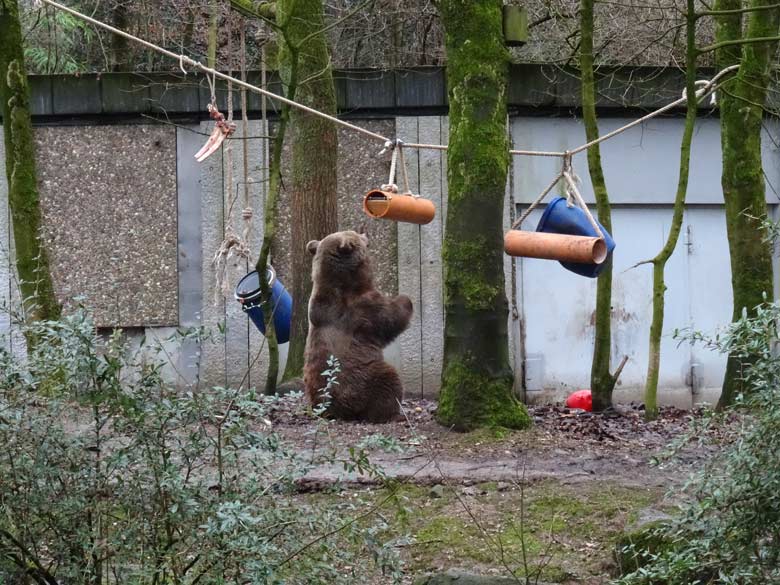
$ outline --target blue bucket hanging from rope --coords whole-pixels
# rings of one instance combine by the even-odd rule
[[[537,232],[589,237],[599,237],[598,233],[589,220],[585,212],[579,206],[567,204],[567,199],[563,197],[555,197],[547,206],[537,226]],[[590,263],[559,262],[563,267],[579,275],[592,278],[596,277],[608,266],[611,261],[613,251],[616,245],[613,239],[600,223],[596,220],[602,232],[606,246],[606,259],[598,264]]]
[[[280,281],[276,277],[275,270],[269,265],[266,273],[272,293],[273,315],[274,329],[278,343],[288,343],[290,336],[292,305],[292,299]],[[260,305],[260,279],[257,271],[253,271],[242,278],[237,285],[235,291],[235,297],[260,332],[265,336],[265,328],[264,315]]]
[[[571,154],[567,152],[563,158],[562,169],[541,194],[531,204],[514,223],[504,239],[504,249],[510,256],[558,260],[563,267],[579,275],[592,278],[597,277],[609,263],[616,243],[602,226],[591,214],[580,192],[572,169]],[[536,232],[527,232],[520,229],[522,223],[560,181],[564,182],[568,198],[556,197],[547,207],[540,220]]]

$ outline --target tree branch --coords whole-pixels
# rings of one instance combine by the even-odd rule
[[[349,19],[361,10],[374,3],[376,0],[366,0],[366,1],[356,6],[346,14],[321,29],[310,34],[303,38],[298,44],[298,48],[302,47],[303,45],[314,37],[325,33],[341,24],[343,22]]]
[[[701,18],[707,16],[723,16],[743,14],[744,13],[775,9],[780,8],[780,4],[770,4],[772,5],[758,6],[753,6],[745,8],[737,9],[713,10],[709,10],[698,12],[696,13],[695,18]]]
[[[709,45],[697,50],[698,55],[717,50],[725,47],[734,46],[745,44],[750,44],[772,42],[780,41],[780,36],[770,36],[768,37],[758,37],[728,40],[719,42]]]
[[[230,0],[230,4],[232,8],[245,16],[260,19],[273,27],[276,23],[276,2],[270,2],[258,3],[251,0]]]

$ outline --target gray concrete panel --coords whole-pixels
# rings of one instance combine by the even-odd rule
[[[152,111],[167,113],[184,113],[205,114],[207,102],[200,99],[197,76],[190,75],[186,76],[170,74],[150,76],[148,83],[149,97]]]
[[[249,320],[239,304],[233,297],[232,292],[239,279],[249,271],[249,263],[245,260],[233,257],[229,260],[226,278],[229,292],[225,298],[225,361],[227,384],[232,387],[238,387],[246,374],[249,363]],[[228,141],[223,149],[224,177],[224,212],[225,222],[222,233],[227,233],[228,227],[240,236],[243,226],[241,212],[243,201],[243,182],[242,163],[241,130],[238,128],[233,140]],[[227,172],[232,164],[232,173]]]
[[[26,355],[26,346],[24,337],[18,327],[18,319],[21,314],[20,295],[14,261],[14,251],[10,209],[8,202],[8,187],[6,171],[6,162],[4,141],[0,139],[0,347],[10,352],[21,359]]]
[[[602,143],[601,152],[606,181],[612,204],[666,204],[674,202],[679,167],[678,156],[683,127],[682,119],[655,119]],[[718,119],[698,119],[693,140],[688,194],[687,199],[688,204],[722,204],[720,180],[722,165]],[[512,119],[512,134],[516,149],[565,151],[585,143],[584,127],[580,119],[569,118],[561,119],[517,117]],[[515,200],[519,203],[528,203],[534,200],[560,169],[560,159],[551,157],[534,157],[522,156],[516,158]],[[768,184],[767,201],[777,201],[780,190],[780,159],[777,155],[780,124],[776,121],[766,121],[763,141],[763,160]],[[582,193],[588,202],[593,202],[593,192],[587,167],[586,152],[573,157],[575,170],[582,182]],[[633,121],[631,118],[601,118],[598,123],[602,135]]]
[[[420,69],[395,71],[396,105],[400,107],[441,107],[444,103],[447,90],[444,69],[440,67],[432,67]]]
[[[391,108],[395,106],[395,78],[392,71],[367,70],[363,71],[358,70],[336,73],[336,78],[345,80],[346,92],[345,106],[347,110],[360,107],[383,108]]]
[[[223,154],[221,149],[199,165],[200,180],[201,238],[203,248],[202,263],[202,285],[203,303],[201,316],[203,325],[209,330],[214,337],[213,341],[206,341],[201,350],[201,383],[206,387],[227,385],[225,362],[225,340],[224,336],[225,318],[225,300],[217,292],[215,274],[212,262],[214,253],[219,247],[224,237],[223,216]],[[212,128],[212,123],[204,122],[199,125],[204,144]]]
[[[71,115],[97,113],[102,112],[102,103],[99,77],[94,76],[57,75],[51,76],[52,90],[52,113],[58,115]]]
[[[267,156],[266,151],[270,146],[270,142],[262,138],[263,134],[262,121],[249,121],[248,136],[252,138],[246,142],[248,159],[249,205],[253,211],[251,226],[246,240],[251,253],[250,266],[255,264],[261,248],[264,233],[265,203],[267,192]],[[247,357],[248,367],[247,386],[263,390],[267,377],[268,354],[265,342],[265,338],[246,316],[243,316],[247,323],[248,335],[248,346]],[[243,182],[243,142],[237,142],[237,159],[240,181]],[[286,362],[287,343],[279,346],[280,378],[283,373]],[[277,235],[282,228],[281,205],[277,205]],[[239,185],[241,203],[236,206],[243,209],[243,185]],[[279,257],[271,257],[272,265],[277,268]],[[281,283],[289,287],[290,283],[281,278]],[[239,128],[239,136],[243,136],[241,128]],[[240,221],[235,225],[243,225]]]
[[[243,383],[263,388],[267,373],[267,349],[262,335],[253,324],[234,297],[233,292],[239,280],[253,269],[262,244],[265,194],[263,179],[263,140],[255,139],[244,141],[242,122],[237,119],[238,127],[230,146],[232,150],[232,184],[228,185],[227,172],[225,178],[226,212],[230,210],[230,228],[243,239],[245,228],[251,255],[249,261],[235,258],[231,260],[228,275],[230,293],[226,300],[226,359],[227,377],[229,385],[237,387]],[[248,125],[248,137],[262,135],[261,122],[251,121]],[[242,216],[243,208],[252,208],[252,216],[248,227]],[[244,146],[246,146],[247,176],[244,178]],[[280,354],[280,376],[285,364]],[[229,161],[226,155],[225,164]]]
[[[410,296],[414,307],[414,313],[408,329],[399,337],[403,367],[400,372],[406,396],[417,398],[423,396],[422,327],[421,269],[420,242],[420,225],[399,222],[397,226],[398,242],[398,293]],[[395,119],[397,135],[407,142],[419,142],[418,118],[400,117]],[[418,157],[413,153],[406,158],[411,190],[415,192],[419,192],[419,170]],[[397,177],[396,182],[403,181]]]
[[[442,243],[443,237],[442,206],[443,193],[442,186],[442,159],[446,157],[446,152],[435,150],[419,150],[417,154],[419,162],[419,171],[420,195],[433,201],[436,208],[436,216],[432,222],[418,228],[420,240],[420,274],[421,282],[419,311],[421,316],[422,334],[422,391],[424,397],[435,398],[440,391],[443,354],[443,343],[444,325]],[[418,119],[418,138],[421,143],[446,144],[448,137],[442,134],[441,117],[422,117]]]
[[[30,88],[30,111],[32,116],[52,115],[53,111],[52,78],[48,76],[29,76],[28,80]]]
[[[140,113],[147,112],[151,109],[149,84],[140,76],[129,76],[124,73],[104,73],[101,77],[102,105],[103,113]]]
[[[516,259],[504,253],[503,258],[503,264],[505,283],[505,293],[508,307],[507,326],[509,348],[509,364],[513,372],[515,392],[519,395],[523,395],[523,357],[524,353],[522,331],[522,324],[520,316],[517,281],[517,263]],[[503,207],[503,234],[510,230],[515,217],[515,204],[513,194],[514,178],[514,161],[510,160]],[[510,148],[514,148],[509,133]],[[509,120],[507,120],[508,126],[506,130],[510,131]]]
[[[202,255],[200,189],[200,168],[193,156],[203,144],[198,125],[191,125],[177,129],[177,194],[179,321],[180,327],[197,327],[201,325],[201,314],[203,303]],[[194,384],[198,381],[201,350],[200,345],[192,341],[184,341],[179,360],[179,370],[189,384]]]

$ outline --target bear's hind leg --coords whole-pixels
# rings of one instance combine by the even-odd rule
[[[397,419],[400,415],[400,405],[403,395],[403,390],[401,380],[394,368],[386,363],[379,363],[373,367],[365,389],[366,395],[365,409],[360,414],[360,419],[366,422],[377,423],[384,423]]]

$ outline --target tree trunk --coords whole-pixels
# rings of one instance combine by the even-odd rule
[[[2,106],[7,175],[9,188],[9,203],[12,218],[16,264],[26,319],[56,319],[60,314],[60,307],[55,297],[47,253],[41,241],[41,215],[36,172],[34,139],[29,107],[29,91],[24,63],[23,45],[17,0],[0,0],[0,99]]]
[[[220,5],[219,0],[211,0],[209,8],[209,17],[207,33],[207,64],[211,69],[216,68],[217,54],[218,29]]]
[[[753,315],[755,307],[763,302],[765,293],[770,299],[773,294],[771,251],[765,241],[761,223],[766,217],[765,186],[761,155],[761,127],[770,69],[777,47],[776,41],[721,48],[717,54],[717,65],[722,68],[737,63],[741,64],[735,79],[720,92],[721,132],[723,167],[721,179],[724,197],[732,276],[733,303],[733,320],[740,318],[743,310]],[[749,13],[746,38],[777,36],[780,10],[774,9]],[[735,356],[730,355],[718,409],[730,405],[742,390],[741,364]],[[742,16],[737,14],[717,17],[716,42],[742,39]],[[741,0],[717,0],[715,7],[718,11],[743,8]],[[771,0],[751,0],[749,4],[753,8],[772,4]]]
[[[591,388],[594,411],[603,411],[611,406],[613,390],[618,377],[610,373],[611,343],[611,312],[612,268],[611,264],[598,276],[596,302],[594,348],[591,370]],[[595,105],[595,89],[593,43],[594,19],[594,0],[581,0],[580,16],[581,22],[580,61],[582,84],[582,97],[583,117],[587,142],[597,139],[599,135]],[[606,230],[611,233],[611,209],[600,157],[600,146],[596,145],[587,150],[587,156],[589,171],[594,190],[599,220]]]
[[[664,316],[666,288],[664,278],[665,265],[676,247],[683,221],[688,182],[691,145],[698,107],[695,91],[697,52],[695,42],[696,17],[694,0],[688,0],[686,20],[687,41],[686,62],[686,81],[687,111],[683,136],[681,144],[678,183],[670,229],[665,245],[656,257],[652,260],[653,270],[653,305],[649,344],[648,366],[645,390],[645,420],[654,420],[657,416],[657,392],[660,362],[660,353]]]
[[[442,386],[437,416],[440,422],[460,431],[481,427],[525,428],[531,424],[528,414],[513,392],[513,377],[508,357],[507,306],[503,265],[503,208],[509,158],[506,128],[506,105],[508,53],[502,40],[502,0],[442,0],[440,10],[446,33],[450,111],[450,132],[448,156],[449,203],[443,250],[445,273],[445,330]]]
[[[290,117],[290,105],[282,104],[280,112],[280,117],[272,145],[269,173],[269,182],[264,213],[264,234],[260,253],[255,268],[260,274],[264,274],[267,266],[276,231],[276,220],[277,204],[282,182],[281,163],[283,148]],[[269,362],[265,390],[266,395],[276,395],[279,362],[278,345],[274,328],[273,315],[273,306],[271,302],[271,290],[267,278],[260,278],[260,287],[265,329],[266,340],[269,352]],[[297,85],[296,59],[291,70],[290,80],[287,86],[286,96],[290,99],[295,99],[295,92]]]
[[[311,291],[311,256],[306,249],[307,241],[320,239],[338,230],[337,203],[337,157],[338,141],[336,128],[333,123],[294,108],[290,116],[290,126],[292,154],[291,203],[292,227],[292,293],[293,303],[291,333],[284,380],[302,377],[304,361],[304,351],[308,329],[308,302]],[[281,70],[283,81],[288,84],[292,61],[297,60],[299,84],[295,96],[296,101],[328,114],[336,115],[337,106],[329,53],[325,37],[321,32],[324,26],[322,0],[278,0],[276,7],[277,21],[289,23],[281,43]]]
[[[130,50],[129,41],[124,37],[115,33],[111,37],[111,61],[110,65],[112,71],[126,71],[131,70],[130,61],[134,52]],[[112,24],[114,27],[127,32],[130,24],[127,6],[123,3],[117,3],[112,10]]]

